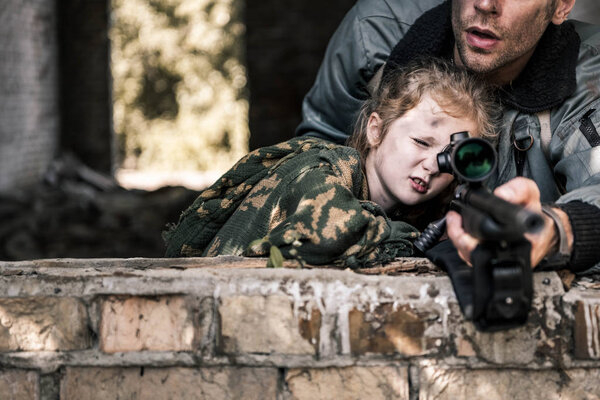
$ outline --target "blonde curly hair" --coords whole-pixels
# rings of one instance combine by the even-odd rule
[[[455,118],[465,118],[474,121],[478,130],[469,134],[489,139],[492,143],[496,141],[496,127],[501,115],[501,109],[495,98],[493,88],[468,71],[455,66],[450,62],[433,58],[420,58],[401,68],[395,68],[384,77],[371,97],[364,102],[358,114],[353,133],[345,144],[359,151],[363,171],[367,156],[371,148],[367,135],[367,126],[370,115],[375,112],[381,117],[382,125],[379,143],[383,140],[393,122],[418,105],[425,94],[431,96],[446,113]],[[399,206],[390,216],[394,218],[400,218],[423,230],[428,223],[443,216],[446,212],[456,184],[454,182],[434,198],[414,206]]]
[[[370,115],[375,112],[379,115],[382,121],[382,132],[380,140],[384,138],[391,124],[417,105],[425,94],[430,95],[446,113],[455,118],[466,118],[475,121],[478,130],[469,134],[495,141],[496,135],[495,127],[499,118],[499,105],[494,101],[493,89],[473,74],[445,60],[433,58],[422,58],[413,61],[405,66],[393,69],[384,77],[371,97],[362,104],[353,131],[346,144],[358,150],[363,166],[370,148],[367,136],[367,125]]]

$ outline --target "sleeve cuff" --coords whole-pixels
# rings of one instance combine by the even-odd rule
[[[593,205],[579,201],[570,202],[554,205],[562,210],[568,215],[571,225],[574,237],[573,249],[569,265],[569,269],[574,272],[582,272],[592,267],[600,261],[600,247],[598,244],[600,237],[600,209]]]

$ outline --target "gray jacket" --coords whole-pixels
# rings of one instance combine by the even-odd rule
[[[577,261],[574,270],[586,269],[600,260],[600,253],[588,254],[600,235],[600,137],[600,26],[571,21],[580,40],[578,52],[576,46],[565,46],[565,53],[571,52],[572,64],[559,67],[547,74],[539,68],[529,68],[535,72],[518,77],[522,84],[521,92],[507,93],[503,101],[503,120],[498,144],[499,166],[497,174],[490,179],[489,186],[494,188],[518,175],[515,159],[519,157],[512,144],[515,139],[525,148],[533,139],[533,143],[523,157],[522,175],[533,179],[540,189],[542,202],[560,204],[570,217],[575,232]],[[349,11],[331,39],[315,82],[303,102],[303,120],[297,129],[297,135],[310,135],[342,143],[351,132],[354,118],[362,102],[368,95],[366,86],[376,72],[389,58],[392,51],[402,59],[411,56],[415,44],[409,30],[418,30],[419,25],[430,25],[433,16],[423,23],[426,16],[446,6],[439,0],[358,0],[354,7]],[[551,139],[546,147],[542,146],[540,112],[549,113]],[[564,95],[557,100],[555,95],[558,91]],[[581,257],[587,258],[587,263],[581,264]],[[544,102],[546,93],[551,99]],[[529,97],[520,103],[520,97]],[[598,225],[590,227],[591,221]],[[570,58],[562,55],[561,60]]]

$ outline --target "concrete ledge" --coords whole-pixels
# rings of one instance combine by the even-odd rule
[[[128,393],[109,385],[101,392],[109,396],[139,396],[147,380],[150,387],[170,375],[182,384],[206,385],[206,396],[213,396],[239,372],[249,376],[227,389],[236,394],[257,375],[268,376],[269,385],[248,387],[249,393],[276,393],[277,398],[322,398],[326,387],[332,389],[332,398],[361,389],[372,398],[442,398],[460,397],[463,389],[446,392],[439,382],[473,386],[463,393],[474,393],[488,385],[521,385],[528,398],[555,398],[563,375],[572,371],[578,383],[589,388],[599,366],[598,305],[600,301],[600,289],[591,279],[577,280],[567,293],[558,274],[552,272],[534,273],[535,296],[529,322],[521,328],[495,333],[480,333],[462,317],[448,277],[424,259],[403,259],[376,270],[357,272],[331,269],[264,268],[267,260],[230,257],[204,259],[74,259],[0,263],[0,366],[11,376],[22,377],[23,383],[15,386],[14,392],[39,388],[39,392],[60,393],[68,399],[86,392],[84,386],[106,375],[132,382]],[[531,374],[533,380],[546,383],[534,391],[518,374]],[[138,378],[140,368],[154,371],[145,378]],[[209,386],[203,379],[212,375],[218,386]],[[165,397],[185,394],[174,387]]]

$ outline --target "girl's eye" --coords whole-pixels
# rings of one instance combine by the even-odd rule
[[[422,146],[429,147],[429,144],[427,142],[417,138],[413,138],[413,141],[417,144]]]

